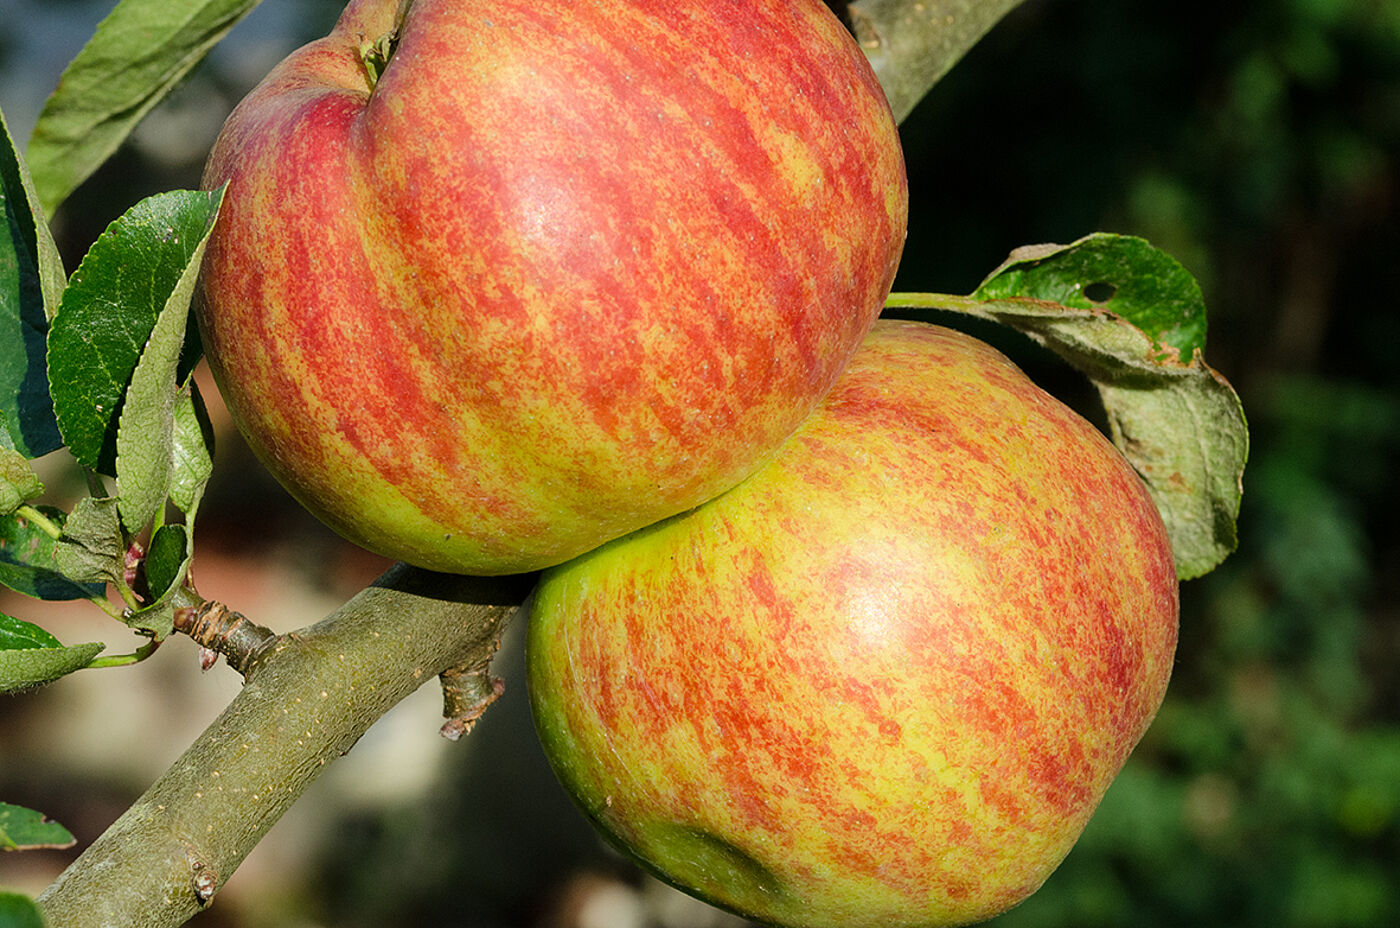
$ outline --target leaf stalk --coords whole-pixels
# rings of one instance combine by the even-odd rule
[[[23,504],[15,510],[16,515],[37,527],[55,541],[62,537],[62,528],[56,524],[35,507],[29,504]]]

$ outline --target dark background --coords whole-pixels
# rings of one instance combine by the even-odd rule
[[[1211,576],[1184,585],[1180,657],[1166,705],[1072,855],[1036,897],[995,923],[1001,926],[1388,926],[1400,924],[1400,542],[1395,526],[1400,401],[1394,357],[1400,337],[1400,4],[1392,0],[1252,0],[1163,4],[1132,0],[1029,0],[969,55],[902,126],[910,174],[912,229],[897,289],[967,292],[1015,246],[1107,230],[1143,235],[1181,260],[1200,280],[1212,316],[1206,358],[1240,390],[1253,439],[1237,553]],[[436,745],[430,693],[383,723],[277,827],[198,924],[262,926],[689,926],[732,924],[653,885],[599,845],[553,784],[530,731],[515,643],[501,658],[509,694],[462,745]],[[190,739],[237,685],[225,668],[199,678],[189,642],[174,642],[141,668],[81,674],[40,694],[0,701],[0,799],[43,809],[90,841]],[[214,485],[199,522],[201,589],[288,628],[311,621],[377,573],[383,564],[346,548],[297,511],[251,462],[225,421]],[[340,6],[329,0],[269,0],[62,211],[55,224],[71,269],[96,233],[144,194],[197,184],[200,163],[226,110],[286,50],[325,31]],[[76,0],[0,0],[0,103],[22,141],[45,93],[107,6]],[[1094,416],[1092,394],[1078,378],[1019,337],[979,328],[1043,383]],[[0,885],[37,892],[73,852],[0,856]],[[67,642],[87,633],[86,618],[8,598],[0,609],[45,624]]]

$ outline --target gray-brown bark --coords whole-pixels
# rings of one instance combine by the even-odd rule
[[[317,625],[281,637],[256,659],[238,696],[176,763],[48,888],[38,901],[51,928],[180,926],[203,907],[266,832],[330,762],[347,752],[376,719],[422,684],[453,667],[485,667],[495,651],[501,630],[528,591],[520,579],[488,580],[433,574],[399,565]]]
[[[882,83],[897,121],[902,121],[929,90],[960,58],[1008,12],[1023,0],[857,0],[846,5],[852,30]]]

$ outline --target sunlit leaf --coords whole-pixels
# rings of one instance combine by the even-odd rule
[[[64,527],[63,537],[56,543],[54,557],[60,573],[78,583],[121,583],[124,574],[127,546],[121,528],[116,499],[86,497],[79,500]]]
[[[29,648],[0,648],[0,694],[25,690],[51,682],[87,666],[106,647],[101,642],[94,642],[69,647],[60,644],[49,635],[51,643]],[[21,621],[0,613],[0,633],[12,623]]]
[[[256,6],[259,0],[122,0],[98,26],[94,35],[67,67],[35,126],[27,149],[38,194],[49,214],[116,150],[142,118],[190,72],[239,20]]]
[[[163,312],[183,312],[189,298],[189,278],[218,207],[220,193],[173,191],[144,199],[111,225],[88,251],[65,292],[48,338],[48,368],[58,426],[74,457],[83,465],[114,476],[117,453],[117,434],[123,401],[141,356]]]
[[[137,531],[149,523],[171,493],[176,458],[188,449],[175,447],[176,407],[180,392],[176,377],[182,354],[191,299],[207,237],[216,218],[222,190],[207,197],[199,193],[198,207],[208,206],[200,239],[164,305],[138,362],[123,401],[117,436],[117,471],[121,517],[130,530]]]
[[[0,651],[45,648],[62,648],[61,642],[45,630],[34,624],[0,613]]]
[[[11,448],[0,446],[0,516],[6,515],[21,505],[43,494],[43,485],[23,454]],[[0,421],[1,428],[4,422]]]
[[[1193,276],[1179,262],[1141,238],[1097,232],[1068,246],[1054,245],[1032,246],[1018,250],[979,287],[974,296],[985,301],[1003,298],[1042,300],[1073,309],[1105,310],[1125,320],[1158,343],[1174,348],[1186,361],[1205,346],[1207,320],[1203,295]]]
[[[212,472],[213,430],[206,408],[194,381],[190,380],[182,390],[175,406],[170,500],[187,516],[192,521]]]

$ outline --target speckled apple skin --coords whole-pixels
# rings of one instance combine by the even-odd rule
[[[561,782],[602,831],[665,879],[722,907],[771,924],[841,928],[960,925],[981,921],[1014,905],[1036,890],[1065,856],[1161,704],[1177,639],[1177,582],[1163,522],[1131,466],[1093,427],[1036,386],[994,349],[960,334],[921,323],[880,322],[823,404],[763,469],[718,499],[546,572],[534,600],[528,636],[529,682],[538,731]]]
[[[354,0],[330,35],[284,60],[231,114],[206,166],[205,187],[229,184],[203,266],[198,319],[213,373],[238,426],[269,469],[308,509],[366,548],[425,567],[465,574],[536,570],[699,503],[736,484],[768,456],[825,394],[881,309],[904,242],[907,194],[898,136],[880,88],[856,44],[819,0],[415,0],[388,68],[372,92],[359,49],[390,30],[400,0]]]

